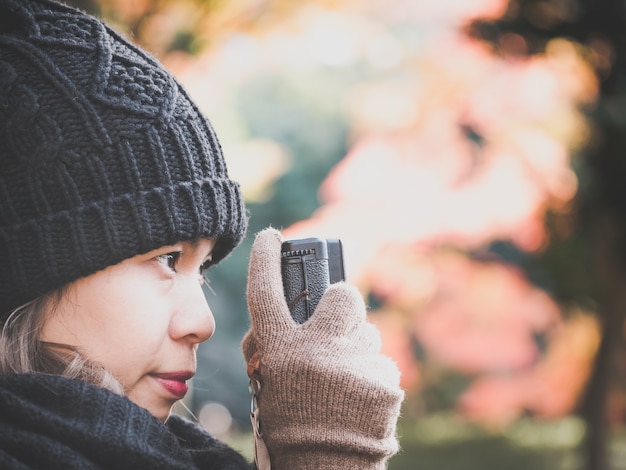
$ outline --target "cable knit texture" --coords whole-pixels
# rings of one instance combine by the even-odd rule
[[[0,0],[0,260],[0,319],[16,307],[66,283],[133,256],[166,245],[197,238],[216,238],[214,261],[219,261],[239,243],[245,233],[246,217],[239,186],[229,179],[220,146],[211,126],[175,79],[153,58],[121,37],[94,17],[55,2],[44,0]]]
[[[124,397],[80,381],[54,376],[27,374],[9,374],[0,377],[0,468],[7,469],[85,470],[90,469],[157,469],[249,470],[253,467],[240,455],[208,434],[198,426],[178,416],[172,416],[166,426],[147,411]]]
[[[281,236],[276,230],[266,229],[257,235],[252,249],[248,281],[248,301],[252,324],[243,342],[244,355],[247,361],[258,350],[261,388],[258,397],[261,431],[269,450],[273,470],[300,469],[335,469],[347,470],[384,469],[389,457],[399,450],[395,434],[403,393],[399,386],[400,375],[395,363],[380,353],[380,336],[374,326],[367,322],[365,306],[358,289],[344,283],[333,284],[325,293],[311,318],[302,325],[296,324],[291,318],[283,292],[280,267]]]

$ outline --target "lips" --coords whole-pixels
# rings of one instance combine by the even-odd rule
[[[158,374],[152,375],[161,386],[165,390],[178,400],[183,399],[189,389],[186,381],[192,378],[194,374],[193,372],[173,372],[175,373]]]

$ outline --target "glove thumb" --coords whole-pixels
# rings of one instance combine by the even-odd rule
[[[245,335],[243,339],[241,344],[244,357],[246,364],[257,350],[256,341],[251,329]]]

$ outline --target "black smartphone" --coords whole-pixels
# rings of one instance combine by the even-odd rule
[[[323,294],[331,283],[345,281],[345,273],[342,242],[338,239],[307,238],[284,241],[281,248],[282,276],[286,299],[292,316],[296,322],[303,323],[310,318]]]

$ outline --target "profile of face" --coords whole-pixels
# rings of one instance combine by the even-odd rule
[[[202,290],[202,273],[209,264],[215,242],[211,240],[197,240],[164,247],[129,259],[71,283],[65,291],[57,306],[45,314],[41,340],[76,347],[90,360],[100,363],[121,383],[128,398],[160,419],[165,420],[175,402],[183,398],[187,390],[187,382],[196,372],[196,352],[198,344],[208,339],[214,332],[215,322]]]

